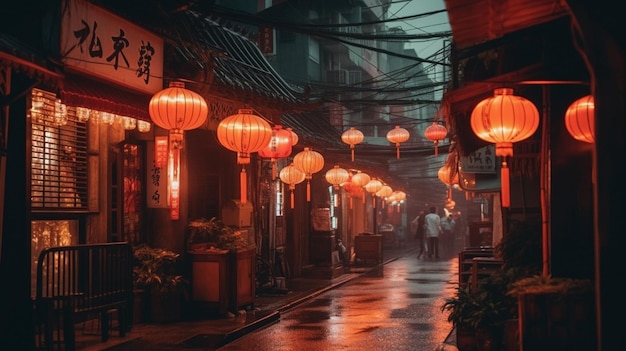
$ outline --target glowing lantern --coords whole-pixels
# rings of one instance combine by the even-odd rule
[[[304,173],[306,177],[307,181],[307,201],[310,201],[310,179],[312,179],[312,174],[317,172],[321,170],[324,166],[324,159],[322,155],[318,152],[314,151],[307,147],[305,147],[304,150],[295,155],[293,161],[294,165]]]
[[[376,196],[380,197],[383,201],[382,202],[382,206],[384,207],[387,197],[389,197],[392,193],[393,191],[391,187],[387,185],[383,185],[381,189],[376,193]]]
[[[589,95],[578,99],[571,104],[566,111],[565,118],[565,124],[568,131],[574,139],[589,143],[595,143],[595,107],[593,95]]]
[[[452,200],[452,187],[456,184],[458,184],[458,174],[456,171],[452,176],[452,168],[447,165],[443,165],[438,171],[438,176],[439,180],[443,182],[447,187],[447,200],[450,201]]]
[[[195,129],[203,125],[207,118],[208,112],[208,107],[206,101],[198,94],[184,88],[184,83],[178,82],[171,82],[168,88],[162,90],[153,95],[149,103],[149,114],[153,123],[160,127],[169,131],[169,143],[172,155],[171,159],[169,179],[171,219],[178,219],[178,205],[179,201],[178,196],[180,183],[179,179],[180,167],[180,150],[183,146],[183,131],[188,130]]]
[[[328,170],[325,175],[325,178],[328,183],[332,184],[335,189],[339,189],[340,184],[344,183],[348,180],[350,176],[348,171],[344,169],[339,167],[338,165],[334,165],[334,167]]]
[[[515,96],[511,88],[494,89],[494,96],[484,99],[476,105],[471,114],[471,127],[475,134],[481,139],[495,144],[496,150],[496,156],[502,156],[501,179],[502,188],[501,193],[503,207],[510,207],[509,171],[506,158],[513,156],[513,143],[522,141],[533,135],[539,126],[539,112],[533,103],[523,97]]]
[[[373,178],[364,186],[365,190],[371,194],[372,198],[372,205],[375,209],[376,205],[376,201],[375,197],[377,192],[381,190],[383,185],[381,181],[375,178]]]
[[[343,131],[341,138],[343,142],[349,145],[350,145],[351,151],[351,156],[353,162],[354,160],[354,153],[355,145],[361,143],[364,139],[364,134],[360,131],[352,127],[344,132]]]
[[[424,132],[425,137],[433,142],[435,147],[435,155],[438,155],[438,142],[446,138],[448,131],[446,127],[440,124],[435,120],[432,125],[426,128]]]
[[[287,130],[291,132],[292,136],[292,146],[294,146],[298,143],[299,139],[298,135],[291,129],[293,128],[286,128]]]
[[[395,144],[396,148],[396,156],[398,160],[400,157],[400,150],[399,152],[400,143],[406,142],[410,138],[410,134],[407,130],[396,125],[395,128],[389,131],[386,136],[388,141]]]
[[[272,129],[269,124],[262,118],[253,114],[252,109],[239,109],[237,114],[227,117],[220,122],[217,127],[217,135],[219,143],[229,150],[237,152],[237,163],[242,165],[242,170],[240,174],[240,188],[241,204],[247,203],[247,191],[245,165],[250,163],[250,154],[258,151],[266,147],[270,142],[272,135]]]
[[[288,184],[290,192],[291,208],[294,208],[294,193],[295,185],[300,183],[305,180],[306,176],[301,170],[299,170],[293,163],[288,166],[282,169],[279,174],[280,179],[283,183]]]
[[[292,132],[286,129],[283,129],[281,125],[277,125],[272,128],[271,138],[269,144],[264,148],[258,151],[259,156],[263,158],[270,158],[272,165],[272,177],[274,180],[277,176],[276,165],[277,160],[289,156],[292,152]]]
[[[406,199],[406,193],[402,191],[394,191],[390,196],[393,200],[393,201],[398,203],[397,212],[400,212],[401,207],[401,203]]]
[[[367,174],[360,171],[357,171],[357,173],[353,175],[351,179],[351,183],[354,187],[354,191],[358,190],[359,194],[363,199],[363,203],[365,203],[365,196],[362,196],[363,194],[363,188],[371,179],[371,177]]]

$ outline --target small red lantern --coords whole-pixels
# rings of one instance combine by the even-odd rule
[[[376,193],[376,196],[380,197],[382,201],[381,202],[384,209],[384,207],[387,197],[389,197],[393,192],[393,191],[391,187],[387,185],[383,185],[381,189]]]
[[[361,143],[364,139],[364,134],[360,131],[353,127],[349,129],[342,133],[341,138],[343,142],[349,145],[350,145],[351,151],[351,156],[353,162],[354,160],[354,153],[355,145]]]
[[[435,155],[438,156],[438,142],[446,138],[448,131],[446,127],[440,124],[435,120],[432,125],[426,128],[424,132],[425,137],[433,142],[435,147]]]
[[[346,182],[349,178],[349,173],[346,169],[341,168],[337,165],[334,165],[334,167],[328,170],[325,175],[325,178],[328,183],[332,184],[335,189],[339,189],[340,184]]]
[[[371,194],[372,198],[372,205],[375,209],[376,205],[376,193],[382,189],[383,185],[381,181],[375,178],[373,178],[364,186],[365,190]]]
[[[595,107],[593,95],[588,95],[574,101],[568,108],[565,115],[565,124],[568,131],[574,139],[589,143],[595,143]]]
[[[278,159],[288,157],[292,152],[292,134],[291,130],[283,129],[281,125],[277,125],[272,128],[272,133],[270,143],[264,148],[258,151],[259,156],[263,158],[269,158],[272,164],[272,178],[276,179],[277,174],[276,163]]]
[[[292,210],[294,207],[294,195],[293,190],[295,189],[295,185],[300,183],[305,180],[306,176],[301,170],[299,170],[293,163],[288,166],[284,168],[280,171],[279,176],[282,182],[289,185],[291,205]]]
[[[364,204],[365,202],[365,196],[363,196],[363,188],[371,179],[371,177],[366,173],[361,172],[363,171],[356,171],[358,172],[351,177],[351,182],[354,187],[354,192],[358,191],[359,196],[362,196],[363,202]]]
[[[502,156],[501,179],[501,185],[502,207],[510,207],[509,171],[506,158],[513,155],[513,143],[525,140],[533,135],[539,126],[539,112],[533,103],[522,97],[514,95],[511,88],[494,89],[494,96],[484,99],[476,105],[471,114],[471,127],[475,134],[481,139],[495,144],[496,150],[496,156]]]
[[[386,137],[388,141],[395,144],[396,148],[396,156],[398,160],[400,157],[400,150],[399,152],[400,143],[406,142],[410,137],[410,133],[406,129],[399,127],[401,126],[396,125],[394,129],[390,130],[387,134]]]
[[[295,155],[293,161],[294,165],[304,173],[305,173],[307,181],[307,201],[310,201],[310,179],[312,179],[312,174],[320,171],[324,166],[324,159],[322,155],[318,152],[314,151],[307,147],[305,147],[304,150]]]

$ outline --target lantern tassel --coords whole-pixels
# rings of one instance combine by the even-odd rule
[[[242,205],[247,203],[247,190],[246,173],[245,168],[242,168],[242,170],[240,174],[240,197],[241,203]]]
[[[310,182],[311,181],[307,180],[307,189],[306,187],[307,195],[307,202],[310,202]]]
[[[396,156],[398,160],[400,157],[400,153],[399,144],[396,144]]]
[[[272,161],[272,179],[276,179],[277,177],[277,170],[276,161]]]
[[[506,207],[506,208],[510,207],[510,194],[509,173],[509,169],[506,161],[503,161],[501,171],[501,193],[502,207]]]
[[[291,205],[291,209],[293,209],[294,208],[295,198],[293,190],[291,190],[290,197]]]
[[[435,151],[435,156],[438,156],[438,141],[434,141]]]
[[[351,146],[351,159],[353,163],[354,161],[354,146]]]
[[[352,209],[353,207],[353,199],[351,195],[349,195],[349,208]]]

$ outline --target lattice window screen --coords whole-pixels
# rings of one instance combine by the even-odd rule
[[[87,210],[87,136],[86,123],[78,121],[75,107],[67,107],[52,93],[33,88],[31,97],[29,113],[32,129],[31,138],[31,203],[34,210]]]

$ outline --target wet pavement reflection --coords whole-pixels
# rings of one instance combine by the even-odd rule
[[[218,349],[221,350],[293,351],[324,350],[438,350],[453,328],[440,308],[446,298],[453,295],[457,280],[457,260],[418,260],[415,255],[409,255],[378,267],[372,271],[324,293],[282,314],[278,322],[251,333]]]

